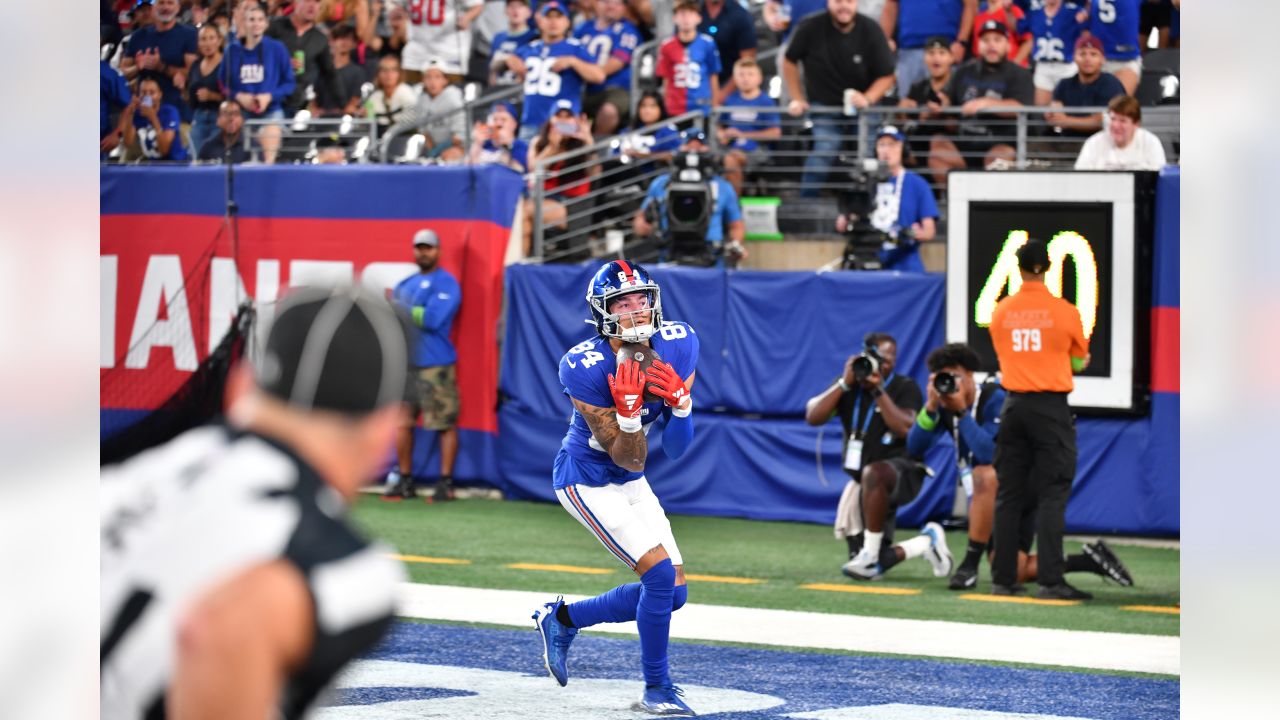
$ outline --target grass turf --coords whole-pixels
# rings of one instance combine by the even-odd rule
[[[690,600],[697,603],[931,620],[1162,635],[1179,635],[1180,616],[1122,610],[1127,605],[1174,606],[1179,600],[1179,552],[1173,549],[1112,546],[1135,578],[1136,587],[1121,588],[1088,574],[1071,574],[1069,582],[1096,595],[1092,602],[1066,607],[979,602],[961,599],[962,593],[947,590],[945,578],[934,578],[927,562],[917,558],[893,568],[882,580],[859,584],[842,576],[838,567],[847,558],[844,543],[834,540],[829,527],[809,524],[688,516],[670,516],[688,573],[760,579],[762,584],[740,585],[690,580]],[[415,502],[387,503],[367,494],[358,501],[353,516],[368,534],[393,544],[401,554],[470,560],[466,565],[407,564],[412,581],[423,583],[592,595],[635,578],[558,505],[473,499],[438,505]],[[810,583],[922,590],[919,595],[876,595],[800,589]],[[508,569],[512,563],[558,564],[612,570],[606,575]],[[967,539],[962,532],[949,532],[948,543],[959,562]],[[978,592],[989,590],[989,565],[983,561]],[[1079,543],[1066,543],[1067,553],[1079,552]],[[903,528],[897,538],[904,539],[913,533]]]

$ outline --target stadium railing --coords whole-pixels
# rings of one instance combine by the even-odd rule
[[[463,114],[463,147],[464,151],[470,147],[473,124],[487,116],[488,111],[494,102],[511,101],[517,108],[523,103],[523,85],[512,85],[499,87],[491,92],[483,94],[465,103],[460,107],[441,116],[447,119],[459,114]],[[417,135],[417,128],[391,126],[379,139],[378,158],[382,163],[405,161],[408,143],[396,144],[397,137]],[[413,118],[419,127],[439,118],[423,116]],[[406,161],[411,161],[415,158],[409,157]]]
[[[318,139],[337,134],[347,148],[347,160],[362,163],[376,161],[376,122],[368,117],[344,116],[340,118],[322,118],[296,117],[291,121],[281,121],[258,119],[246,119],[243,124],[242,141],[253,162],[261,161],[261,147],[253,145],[252,140],[257,140],[264,127],[282,126],[280,150],[277,157],[276,163],[307,162],[316,156]]]

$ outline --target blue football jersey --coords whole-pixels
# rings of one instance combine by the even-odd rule
[[[1098,37],[1103,43],[1106,59],[1110,61],[1132,60],[1140,55],[1139,39],[1140,29],[1140,8],[1141,0],[1096,0],[1089,19],[1089,28],[1092,34]]]
[[[1083,23],[1077,21],[1076,16],[1082,8],[1077,3],[1063,3],[1056,14],[1051,19],[1047,16],[1043,7],[1032,10],[1018,30],[1031,33],[1034,38],[1034,47],[1031,59],[1036,62],[1071,62],[1075,44],[1081,32],[1087,25],[1087,20]]]
[[[562,56],[576,57],[590,63],[596,62],[584,46],[575,39],[566,39],[549,45],[538,39],[516,51],[526,65],[524,88],[525,97],[520,124],[524,127],[539,127],[548,119],[557,100],[564,99],[572,100],[576,104],[580,103],[584,84],[583,79],[574,70],[554,71],[551,68],[556,59]]]
[[[538,38],[537,31],[530,29],[522,33],[514,35],[505,30],[496,34],[491,43],[492,52],[490,58],[491,66],[497,57],[516,54],[519,49]],[[505,68],[496,73],[497,83],[501,85],[514,85],[519,83],[518,77],[510,70]]]
[[[755,132],[780,127],[780,115],[776,103],[766,94],[762,92],[750,100],[743,98],[740,92],[736,90],[726,97],[722,104],[734,110],[721,114],[720,125],[746,132]],[[756,140],[744,138],[734,138],[731,147],[750,153],[762,147]],[[749,108],[761,108],[760,111]]]
[[[617,371],[616,355],[610,346],[608,338],[596,336],[573,347],[562,358],[559,365],[559,378],[567,395],[581,402],[598,407],[611,408],[615,406],[608,384],[608,376]],[[630,471],[615,464],[594,438],[585,420],[575,408],[560,451],[573,457],[578,474],[570,478],[558,472],[554,474],[553,482],[556,489],[577,483],[598,487],[610,484],[620,484],[643,476],[642,472]],[[648,343],[664,361],[672,366],[681,378],[687,379],[695,371],[700,342],[691,327],[682,322],[665,321]],[[644,404],[641,413],[643,431],[647,435],[653,424],[666,411],[663,401],[659,401]]]
[[[640,33],[633,24],[626,20],[619,20],[601,31],[593,21],[585,22],[575,30],[573,36],[586,47],[596,63],[603,67],[609,58],[618,58],[623,64],[623,68],[616,73],[607,77],[604,83],[588,85],[587,92],[591,94],[598,93],[609,87],[619,87],[629,91],[631,76],[630,65],[633,53],[641,41]]]

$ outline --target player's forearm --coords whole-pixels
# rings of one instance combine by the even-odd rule
[[[643,471],[647,457],[647,438],[640,429],[635,432],[619,432],[609,447],[609,455],[616,464],[628,470],[639,472]]]

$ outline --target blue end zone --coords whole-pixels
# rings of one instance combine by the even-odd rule
[[[893,704],[924,706],[932,710],[928,717],[945,717],[947,708],[1108,720],[1155,720],[1180,716],[1180,681],[988,666],[965,663],[709,646],[676,641],[670,648],[672,675],[677,684],[737,690],[778,697],[786,702],[767,710],[719,714],[715,717],[777,719],[801,712]],[[399,622],[368,659],[510,672],[525,676],[544,676],[541,645],[532,631],[498,630]],[[573,645],[570,663],[573,677],[581,686],[596,678],[632,681],[640,688],[638,641],[583,634]],[[394,702],[404,699],[403,688],[378,687],[344,690],[334,704]],[[561,692],[550,679],[542,678],[556,692]]]

